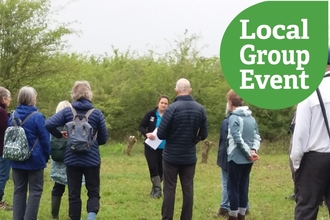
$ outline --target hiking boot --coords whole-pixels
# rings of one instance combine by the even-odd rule
[[[0,201],[0,209],[6,210],[7,211],[11,211],[12,209],[12,207],[4,201]]]
[[[59,213],[61,202],[61,197],[52,196],[51,203],[51,209],[52,219],[59,219]]]
[[[238,215],[237,219],[240,220],[245,220],[245,215],[238,214]]]
[[[227,219],[228,220],[238,220],[238,217],[236,216],[231,216],[229,215]]]
[[[228,217],[229,215],[229,210],[228,210],[224,208],[222,208],[220,207],[218,212],[216,216],[216,217],[220,217],[220,216],[224,217]]]
[[[249,215],[250,213],[250,211],[248,210],[246,210],[245,215]]]
[[[153,185],[150,197],[153,198],[160,198],[162,196],[162,192],[161,188],[160,177],[158,176],[156,176],[151,178],[152,185]]]

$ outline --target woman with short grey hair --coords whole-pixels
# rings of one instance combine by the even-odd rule
[[[45,118],[43,114],[39,112],[36,106],[37,98],[37,92],[33,87],[27,86],[23,86],[19,91],[17,100],[19,104],[10,117],[8,123],[12,127],[14,119],[16,123],[20,123],[27,119],[25,123],[22,126],[25,131],[31,155],[26,161],[12,161],[12,174],[14,183],[13,204],[13,220],[20,220],[24,219],[28,220],[37,219],[40,201],[42,195],[44,182],[44,170],[48,161],[50,153],[50,136],[48,132],[45,128]],[[29,195],[27,200],[27,190],[29,187]]]
[[[56,128],[63,126],[72,121],[75,113],[86,116],[90,125],[93,129],[92,136],[94,141],[90,146],[88,152],[75,152],[74,147],[70,145],[69,140],[64,159],[64,163],[66,167],[69,196],[69,216],[71,220],[81,220],[81,209],[82,205],[81,200],[81,195],[82,177],[84,174],[85,180],[85,184],[88,191],[87,210],[88,213],[87,220],[95,220],[100,207],[100,167],[101,161],[99,149],[99,145],[102,145],[106,143],[108,139],[108,134],[103,113],[98,109],[94,108],[91,100],[93,95],[90,84],[86,81],[76,81],[71,91],[72,103],[72,107],[67,107],[58,112],[46,121],[46,129],[55,137],[60,138],[64,135]]]

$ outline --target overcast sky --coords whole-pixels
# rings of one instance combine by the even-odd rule
[[[165,39],[171,42],[179,36],[183,36],[185,29],[191,34],[198,34],[203,37],[199,42],[199,46],[207,45],[207,48],[202,50],[202,55],[207,56],[218,55],[220,46],[221,38],[226,28],[234,17],[246,8],[263,1],[257,0],[168,0],[164,1],[146,0],[74,0],[63,9],[59,13],[56,18],[60,21],[66,22],[77,21],[77,23],[71,26],[76,30],[81,31],[80,36],[73,35],[66,38],[71,46],[70,51],[92,54],[102,54],[106,53],[111,54],[111,45],[120,50],[125,51],[129,48],[144,53],[150,48],[158,52],[163,52],[169,49],[169,45]],[[71,0],[52,0],[54,8],[60,5],[64,5]]]

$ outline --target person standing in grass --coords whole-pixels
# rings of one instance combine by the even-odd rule
[[[160,144],[156,150],[150,147],[148,144],[144,143],[144,152],[148,165],[150,178],[152,183],[152,188],[150,194],[150,198],[160,198],[162,194],[161,185],[163,178],[163,165],[162,167],[163,156],[162,156],[165,143],[164,139]],[[162,119],[164,112],[168,106],[169,102],[169,97],[163,95],[158,98],[157,107],[147,112],[143,118],[139,126],[139,130],[144,137],[152,140],[156,139],[152,133],[159,125]]]
[[[52,155],[50,174],[51,180],[55,182],[52,190],[51,207],[51,211],[52,219],[59,219],[59,212],[61,204],[61,200],[64,193],[67,182],[66,166],[63,162],[65,152],[67,143],[67,141],[64,137],[59,139],[51,135],[51,157]],[[71,106],[71,102],[64,100],[59,103],[56,109],[56,113],[65,108]],[[64,132],[64,128],[62,127],[57,128]],[[84,177],[83,179],[83,185],[84,183]]]
[[[9,120],[8,114],[6,110],[9,105],[10,105],[11,99],[11,95],[10,91],[3,87],[0,87],[0,209],[9,211],[13,208],[3,200],[5,187],[10,175],[11,161],[7,159],[2,156],[3,152],[4,142],[4,138],[5,130],[7,129],[8,125],[8,118]]]
[[[243,100],[231,89],[227,94],[227,99],[230,111],[231,111],[228,121],[228,146],[227,150],[228,160],[228,178],[227,187],[230,206],[230,210],[228,220],[244,220],[245,218],[248,201],[249,178],[251,169],[253,164],[260,157],[256,154],[260,146],[261,138],[258,131],[258,127],[257,123],[252,115],[252,113],[248,106],[243,106]]]
[[[226,104],[225,116],[226,115],[221,124],[220,134],[219,147],[218,149],[217,164],[221,169],[221,173],[220,175],[221,177],[222,199],[220,203],[220,207],[216,216],[217,217],[228,217],[230,209],[230,205],[229,200],[227,188],[228,176],[228,163],[227,148],[228,126],[228,119],[230,115],[230,111],[228,101]],[[249,214],[249,210],[250,208],[249,203],[248,203],[245,215]]]
[[[174,102],[168,107],[164,113],[163,118],[158,128],[157,135],[161,140],[166,140],[166,144],[164,148],[163,155],[164,183],[164,198],[162,208],[162,220],[173,220],[175,197],[175,193],[177,181],[177,176],[179,175],[182,188],[183,197],[181,215],[181,220],[191,220],[193,215],[194,181],[195,169],[197,160],[196,153],[196,144],[201,140],[205,140],[208,135],[208,126],[206,112],[203,106],[194,100],[194,99],[190,94],[192,90],[190,86],[190,82],[186,79],[182,78],[177,81],[175,89],[177,96]]]
[[[46,122],[45,126],[52,135],[57,138],[61,138],[66,135],[57,128],[63,126],[67,123],[72,121],[74,116],[73,112],[76,111],[78,115],[84,115],[89,111],[88,123],[92,126],[93,130],[92,136],[96,139],[88,152],[81,153],[77,153],[72,150],[70,145],[65,152],[64,160],[67,175],[69,196],[69,217],[73,220],[80,220],[82,206],[81,197],[82,177],[85,176],[85,185],[88,191],[87,210],[88,213],[87,220],[95,220],[100,208],[100,171],[101,159],[99,149],[99,145],[102,145],[106,143],[108,139],[108,134],[103,113],[98,109],[94,108],[91,100],[93,95],[89,82],[85,81],[76,81],[71,92],[71,96],[73,100],[72,104],[72,108],[66,107],[49,118]]]
[[[44,184],[44,170],[49,159],[50,151],[50,136],[48,132],[45,128],[45,116],[39,112],[36,106],[37,100],[37,92],[33,87],[27,86],[23,86],[19,91],[17,100],[19,104],[15,110],[11,115],[8,122],[8,126],[15,126],[16,123],[25,122],[22,126],[25,132],[28,142],[29,149],[32,150],[31,155],[26,161],[12,161],[12,175],[14,184],[13,201],[13,220],[20,220],[27,219],[25,220],[37,219],[39,210],[40,200],[43,192]]]
[[[330,200],[330,177],[329,173],[330,167],[330,139],[316,90],[310,96],[298,104],[296,112],[296,124],[294,130],[292,144],[292,150],[290,155],[295,173],[294,175],[295,189],[296,194],[295,197],[296,204],[294,218],[296,220],[316,220],[320,206],[324,197],[329,210]],[[329,47],[327,66],[323,79],[318,87],[323,100],[327,121],[330,122],[330,49]]]

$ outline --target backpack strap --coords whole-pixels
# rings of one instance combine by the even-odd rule
[[[29,153],[31,154],[29,155],[31,155],[39,140],[39,137],[36,138],[38,139],[36,139],[32,148]]]
[[[85,116],[88,122],[88,119],[91,114],[95,109],[96,108],[91,108],[93,109],[88,110],[86,114],[85,115]],[[97,131],[94,136],[93,139],[93,141],[96,141],[98,133],[98,131]]]
[[[30,117],[31,117],[39,111],[35,111],[31,113],[23,120],[23,122],[21,124],[22,127],[24,123],[25,124]]]
[[[73,114],[73,121],[77,115],[77,113],[75,109],[71,106],[70,107]]]
[[[85,117],[87,118],[88,121],[88,118],[95,109],[96,108],[91,108],[93,109],[88,110],[86,114],[85,113]]]
[[[10,114],[12,119],[12,125],[14,126],[18,126],[17,122],[14,116],[14,112],[16,111],[12,111]],[[19,118],[19,120],[20,120],[20,119]],[[21,124],[21,121],[20,122]]]

